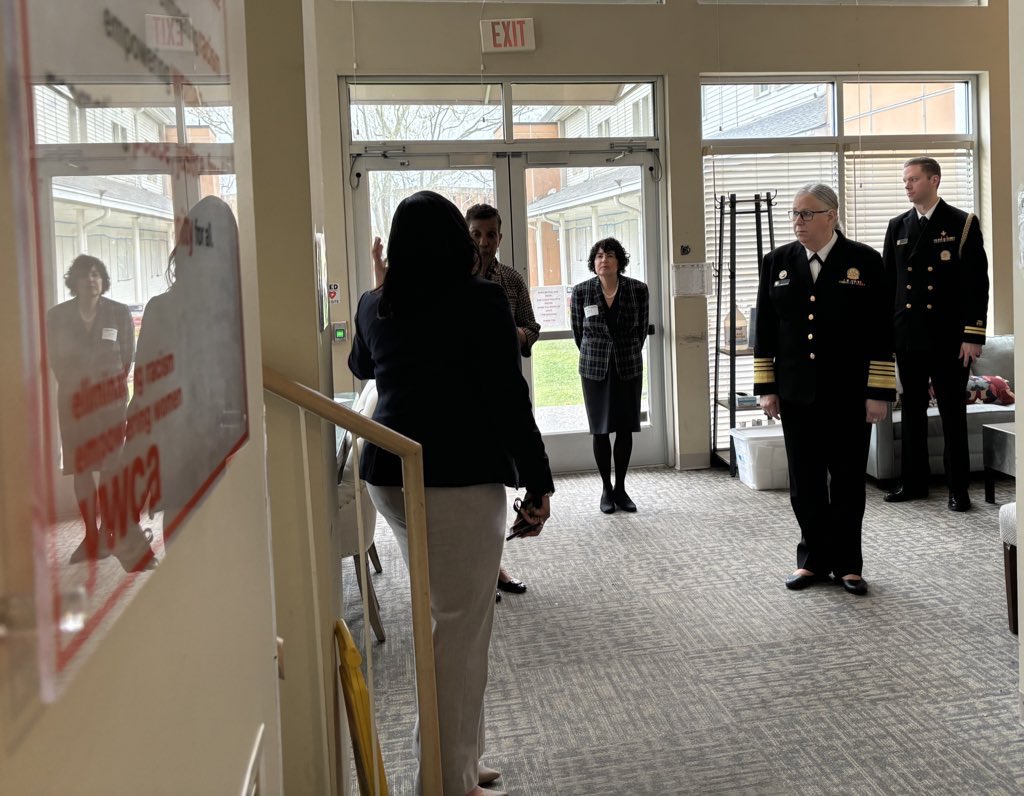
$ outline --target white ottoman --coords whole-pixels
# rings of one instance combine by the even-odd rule
[[[1017,569],[1017,526],[1016,505],[1014,501],[1000,507],[999,516],[1000,536],[1003,544],[1005,577],[1009,628],[1014,634],[1018,633],[1018,618]]]

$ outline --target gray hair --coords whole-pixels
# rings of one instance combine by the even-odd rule
[[[803,195],[808,195],[813,197],[819,201],[828,209],[835,211],[836,215],[835,229],[842,232],[842,227],[839,218],[839,201],[837,195],[830,185],[819,183],[809,183],[798,189],[793,199]]]

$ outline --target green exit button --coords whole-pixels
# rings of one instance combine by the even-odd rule
[[[331,324],[334,342],[343,342],[347,340],[347,322],[342,322],[340,323],[333,323]]]

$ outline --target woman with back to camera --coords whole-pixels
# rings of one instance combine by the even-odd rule
[[[845,237],[839,229],[839,200],[829,185],[811,184],[798,190],[789,213],[797,240],[766,254],[761,269],[757,306],[754,371],[754,389],[767,416],[781,418],[789,469],[791,502],[801,533],[796,556],[797,569],[784,581],[790,590],[799,590],[834,576],[848,593],[864,596],[868,585],[862,574],[861,530],[865,507],[865,476],[871,424],[884,419],[896,392],[892,313],[894,286],[877,251]]]
[[[571,300],[572,329],[577,346],[580,350],[579,368],[596,463],[602,480],[601,511],[610,515],[617,507],[628,512],[636,512],[636,506],[625,490],[625,479],[632,451],[632,434],[640,431],[640,411],[643,369],[642,349],[648,334],[649,318],[649,292],[646,283],[622,275],[629,262],[629,256],[616,238],[606,238],[594,244],[588,257],[588,269],[597,276],[574,286]],[[611,481],[613,449],[610,436],[615,433],[614,456],[615,484]]]
[[[549,513],[553,482],[541,437],[533,418],[528,388],[519,370],[519,345],[508,301],[502,286],[472,275],[478,253],[463,215],[450,201],[425,190],[405,199],[395,211],[388,243],[388,266],[381,287],[360,297],[349,367],[358,379],[376,379],[379,399],[372,419],[422,444],[426,498],[430,588],[444,792],[447,796],[494,794],[482,788],[500,775],[479,763],[483,750],[483,706],[494,605],[494,589],[503,548],[507,516],[505,485],[527,487],[527,518],[539,533]],[[375,505],[391,526],[408,566],[408,548],[400,458],[367,443],[359,468]]]

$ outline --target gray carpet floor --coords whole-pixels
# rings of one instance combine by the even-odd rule
[[[881,491],[869,483],[863,545],[870,596],[856,597],[829,583],[790,593],[782,581],[793,570],[798,532],[786,492],[752,491],[722,470],[679,472],[662,468],[635,470],[627,484],[640,512],[605,516],[598,511],[599,481],[594,473],[557,477],[552,519],[541,537],[508,543],[504,565],[530,587],[525,595],[505,595],[496,608],[487,698],[488,764],[504,772],[497,784],[514,794],[1024,794],[1024,735],[1018,703],[1018,638],[1008,632],[997,507],[983,502],[980,482],[973,487],[974,509],[966,514],[949,513],[941,488],[927,502],[884,505]],[[412,794],[415,759],[411,734],[416,711],[406,569],[386,524],[376,534],[384,573],[373,575],[388,641],[372,647],[379,730],[391,793]],[[350,563],[345,563],[346,620],[362,644],[362,618]],[[997,482],[997,503],[1013,500],[1014,483]]]

